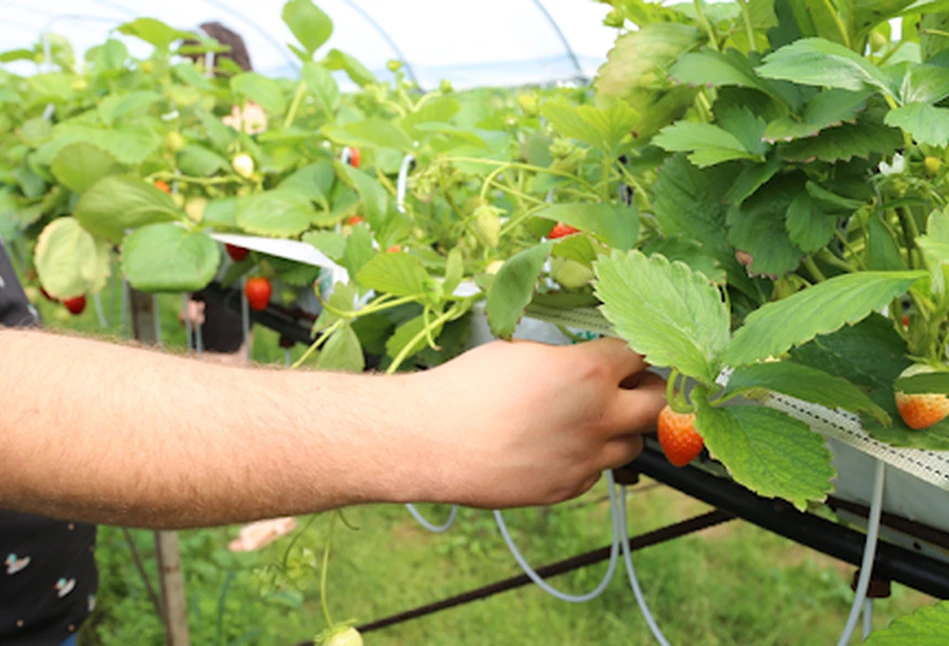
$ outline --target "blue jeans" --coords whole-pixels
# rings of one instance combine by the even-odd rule
[[[70,637],[61,644],[61,646],[76,646],[77,642],[77,638],[76,635],[73,635]]]

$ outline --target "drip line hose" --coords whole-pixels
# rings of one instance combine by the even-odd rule
[[[606,478],[609,489],[610,504],[613,536],[610,552],[609,564],[605,576],[598,586],[590,592],[582,595],[574,595],[568,594],[554,588],[541,577],[537,573],[527,562],[518,549],[511,536],[501,513],[498,509],[493,512],[500,531],[507,545],[517,562],[528,577],[543,590],[552,596],[562,601],[573,603],[582,603],[590,601],[600,596],[608,586],[614,575],[618,561],[620,549],[620,542],[625,542],[626,536],[622,534],[616,512],[617,502],[613,476],[612,471],[606,471]]]

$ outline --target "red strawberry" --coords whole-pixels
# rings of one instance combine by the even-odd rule
[[[361,161],[361,154],[358,148],[350,147],[349,162],[351,166],[357,169],[360,167]]]
[[[244,260],[249,254],[249,250],[235,245],[225,244],[226,251],[233,261],[240,262]]]
[[[401,245],[393,245],[386,250],[386,253],[397,253],[401,252],[402,248]]]
[[[579,232],[579,229],[573,227],[562,223],[557,223],[548,235],[548,239],[559,239]]]
[[[364,219],[359,215],[355,215],[347,218],[347,224],[354,226],[363,223]]]
[[[941,393],[927,393],[913,394],[897,391],[895,397],[897,408],[899,413],[906,425],[915,430],[921,430],[934,425],[949,417],[949,397]],[[900,377],[909,377],[914,375],[935,372],[934,367],[918,364],[907,368]]]
[[[170,194],[172,190],[168,183],[161,180],[157,180],[154,184],[155,187],[164,192]]]
[[[66,300],[62,302],[72,315],[78,315],[82,313],[86,306],[86,298],[83,294]]]
[[[678,467],[683,467],[698,457],[704,447],[704,442],[702,438],[694,429],[695,415],[675,413],[667,404],[660,413],[657,425],[659,442],[669,462]]]
[[[266,309],[269,304],[272,293],[272,287],[270,282],[267,278],[261,277],[254,277],[247,280],[245,287],[245,293],[250,308],[256,311],[261,311]]]

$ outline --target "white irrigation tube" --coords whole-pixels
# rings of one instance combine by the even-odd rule
[[[415,158],[411,154],[404,156],[400,169],[397,184],[397,210],[401,213],[405,214],[405,199],[407,192],[407,186],[408,176],[413,163],[415,162]]]
[[[863,640],[866,641],[872,633],[873,627],[873,614],[874,604],[873,599],[868,598],[864,601],[863,614]]]
[[[864,604],[872,572],[878,541],[885,476],[885,462],[878,460],[876,465],[867,534],[862,562],[854,599],[843,634],[838,642],[838,646],[847,646],[854,632]]]
[[[458,505],[452,506],[449,517],[445,523],[441,525],[435,525],[424,518],[414,505],[408,503],[406,507],[415,520],[426,529],[434,533],[442,533],[448,531],[453,525],[456,520],[458,512]]]
[[[507,545],[517,562],[528,577],[544,591],[560,600],[573,603],[583,603],[595,599],[603,593],[613,578],[619,558],[620,543],[625,541],[626,537],[619,526],[619,520],[616,513],[616,494],[612,472],[608,470],[606,476],[609,492],[613,537],[608,568],[604,578],[596,588],[587,594],[579,595],[571,595],[555,589],[534,571],[524,558],[516,546],[507,528],[501,512],[497,510],[493,512],[500,531]]]
[[[618,522],[623,534],[622,547],[622,553],[629,581],[638,605],[649,628],[658,643],[662,646],[669,646],[669,643],[661,631],[648,606],[636,575],[631,555],[627,533],[626,498],[627,491],[625,486],[620,486],[620,493],[617,512]]]
[[[108,328],[108,322],[106,319],[101,299],[101,296],[99,292],[93,293],[93,300],[96,312],[97,317],[101,328]]]

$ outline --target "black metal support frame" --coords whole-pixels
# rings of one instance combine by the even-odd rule
[[[715,507],[729,512],[742,519],[808,547],[858,567],[862,560],[865,541],[865,534],[809,513],[800,512],[785,502],[761,497],[730,481],[710,474],[694,467],[677,468],[670,464],[659,451],[647,448],[640,457],[623,469],[645,475]],[[895,545],[881,541],[877,549],[873,572],[874,578],[891,580],[941,599],[949,599],[949,565]]]

